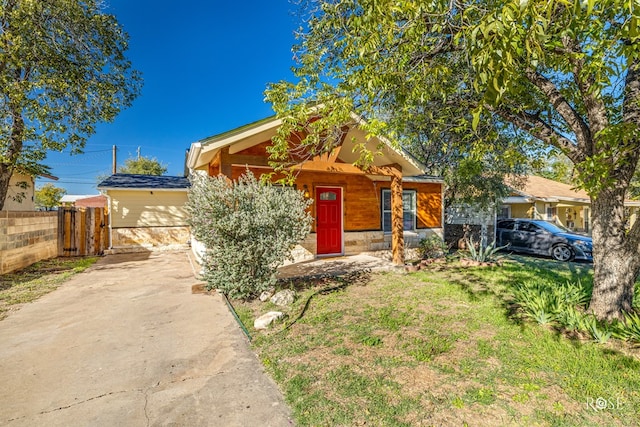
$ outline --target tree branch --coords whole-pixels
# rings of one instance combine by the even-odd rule
[[[559,91],[554,83],[541,74],[531,69],[527,69],[525,74],[529,81],[535,85],[549,100],[554,109],[560,114],[576,136],[576,142],[579,151],[586,152],[585,148],[591,146],[592,136],[589,126],[570,104],[567,100]],[[574,149],[575,145],[571,144]]]
[[[576,82],[585,105],[590,129],[590,134],[594,135],[601,131],[608,125],[608,121],[606,111],[606,107],[601,99],[597,97],[591,89],[593,84],[592,78],[585,80],[582,75],[584,64],[584,55],[577,40],[565,36],[562,40],[564,46],[570,53],[566,55],[573,68],[574,81]],[[589,144],[583,146],[582,141],[578,141],[579,148],[588,155],[593,155],[595,146],[592,138],[590,137]]]
[[[509,111],[505,107],[497,109],[490,106],[485,106],[490,110],[506,121],[546,143],[560,149],[575,163],[579,163],[585,159],[584,153],[578,150],[574,142],[556,132],[549,124],[536,115],[525,112],[519,112]]]

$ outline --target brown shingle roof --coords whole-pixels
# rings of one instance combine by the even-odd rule
[[[583,190],[575,189],[573,186],[537,176],[529,176],[527,179],[523,188],[513,189],[521,195],[539,198],[549,198],[590,199],[589,195]]]

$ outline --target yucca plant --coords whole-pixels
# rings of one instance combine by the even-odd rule
[[[554,322],[557,318],[557,314],[559,310],[559,302],[554,293],[548,292],[548,288],[545,283],[537,282],[529,282],[517,284],[513,292],[514,299],[520,307],[524,316],[529,318],[540,324],[548,324]]]
[[[534,281],[516,284],[513,293],[514,299],[521,308],[523,314],[541,324],[547,324],[555,321],[570,330],[583,329],[581,321],[583,316],[579,309],[585,307],[589,300],[589,294],[580,282],[575,283],[569,282],[563,284],[546,281]]]
[[[589,332],[595,342],[602,344],[606,343],[612,335],[613,331],[608,327],[604,324],[600,324],[596,318],[592,315],[585,315],[582,322],[581,329]]]
[[[635,312],[631,313],[626,313],[624,322],[617,322],[614,327],[613,336],[618,339],[630,341],[635,342],[640,342],[640,314]]]

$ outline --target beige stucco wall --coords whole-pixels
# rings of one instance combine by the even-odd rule
[[[167,227],[186,226],[187,214],[185,208],[187,200],[187,189],[178,191],[162,190],[108,190],[107,195],[110,199],[111,228],[117,228],[144,227]]]
[[[546,215],[546,207],[549,206],[556,209],[556,217],[549,220],[554,220],[559,224],[573,229],[577,231],[585,231],[585,208],[589,208],[589,204],[547,203],[539,201],[535,203],[536,211],[536,218],[541,219],[548,220]],[[530,218],[530,211],[534,204],[511,204],[511,218]],[[569,222],[573,222],[573,226],[569,227]]]
[[[35,211],[34,190],[34,180],[32,176],[28,175],[14,173],[10,180],[6,198],[3,208],[4,211]],[[28,188],[22,188],[20,184],[26,182]],[[16,198],[20,198],[23,199],[19,202],[13,199]]]
[[[529,218],[528,211],[531,209],[532,205],[530,204],[511,204],[511,217],[514,218]]]
[[[0,211],[0,275],[21,269],[41,260],[56,257],[58,249],[58,212],[26,212]]]

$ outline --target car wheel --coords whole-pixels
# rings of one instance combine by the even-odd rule
[[[568,245],[564,244],[558,244],[553,247],[551,253],[552,257],[556,260],[564,262],[569,261],[573,259],[575,255],[572,249]]]

